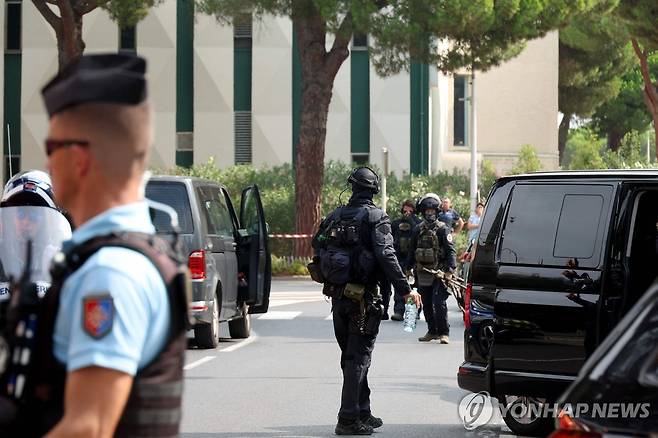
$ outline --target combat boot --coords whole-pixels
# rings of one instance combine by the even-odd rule
[[[421,342],[430,342],[431,340],[435,340],[439,339],[439,335],[437,334],[433,334],[429,332],[428,332],[422,337],[418,338],[418,341]]]
[[[396,321],[403,321],[403,315],[402,315],[398,313],[394,313],[391,317],[391,320]]]
[[[375,417],[371,414],[370,414],[366,416],[362,416],[360,420],[362,423],[375,429],[379,428],[383,426],[383,421],[381,418]]]
[[[372,435],[374,431],[373,427],[365,424],[358,420],[350,423],[344,423],[338,422],[335,429],[335,435]]]

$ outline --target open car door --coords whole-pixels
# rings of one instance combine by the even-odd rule
[[[249,305],[249,313],[264,313],[268,311],[271,282],[271,256],[268,243],[268,232],[259,191],[257,185],[252,185],[243,190],[241,199],[239,220],[240,224],[239,234],[240,238],[238,254],[239,270],[245,281],[240,281],[239,292],[240,299]]]

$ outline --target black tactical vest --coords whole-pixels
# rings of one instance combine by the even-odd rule
[[[61,289],[66,279],[78,269],[96,252],[104,247],[123,247],[142,253],[156,266],[166,285],[171,316],[171,324],[168,338],[163,349],[154,360],[135,375],[131,392],[115,433],[116,437],[167,437],[178,436],[181,413],[184,355],[187,346],[186,331],[189,326],[188,309],[190,284],[187,269],[168,243],[158,236],[138,233],[121,233],[91,239],[67,252],[65,263],[53,268],[53,284],[44,299],[36,337],[36,349],[26,389],[26,407],[21,410],[18,425],[21,436],[41,436],[53,427],[63,416],[66,369],[53,355],[53,336]],[[37,418],[43,419],[42,423],[34,422]]]

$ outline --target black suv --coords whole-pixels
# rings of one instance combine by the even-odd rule
[[[585,360],[647,289],[655,277],[658,264],[658,170],[630,171],[605,171],[541,173],[501,178],[494,185],[484,213],[473,257],[466,294],[464,361],[458,372],[459,387],[473,392],[487,391],[504,403],[541,403],[555,400],[576,377]],[[508,416],[504,420],[516,434],[541,434],[549,425],[542,418],[529,418],[522,422]]]
[[[193,288],[191,310],[196,320],[194,332],[197,345],[202,348],[215,348],[219,341],[219,322],[228,321],[229,334],[234,338],[247,338],[250,334],[250,314],[268,312],[271,278],[271,264],[266,223],[258,187],[254,185],[247,188],[242,192],[239,220],[235,212],[231,199],[225,187],[213,182],[197,178],[169,176],[157,176],[151,178],[146,186],[146,198],[169,206],[177,212],[182,248],[188,256]],[[158,233],[167,234],[172,232],[171,221],[163,211],[154,210],[153,222]]]

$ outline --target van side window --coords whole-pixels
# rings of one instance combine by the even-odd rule
[[[602,216],[602,210],[605,199],[599,195],[569,195],[564,196],[553,254],[554,257],[562,258],[589,259],[593,257],[598,233]]]
[[[518,184],[514,189],[510,208],[506,220],[499,255],[501,263],[514,264],[565,266],[570,261],[583,268],[597,268],[600,263],[600,256],[607,215],[612,196],[612,187],[608,186]]]
[[[206,187],[199,190],[201,197],[201,201],[204,213],[205,213],[208,225],[208,233],[224,237],[233,237],[233,229],[231,217],[225,200],[218,188],[212,187]]]

